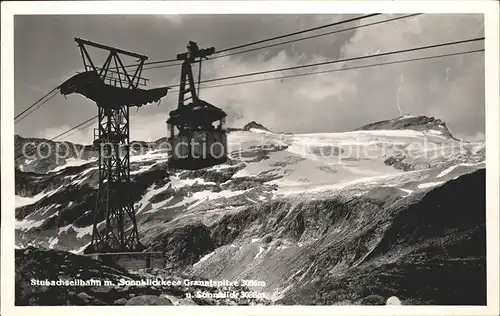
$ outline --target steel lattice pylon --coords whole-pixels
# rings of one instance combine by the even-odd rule
[[[112,250],[137,250],[141,248],[133,204],[129,199],[130,175],[129,130],[129,107],[123,106],[118,109],[98,108],[98,142],[101,146],[99,152],[99,187],[94,219],[94,224],[92,238],[92,249],[96,252],[104,252]],[[105,225],[103,230],[99,231],[98,226],[101,218],[99,214],[104,211]],[[131,226],[127,231],[126,223]]]
[[[129,104],[108,104],[114,97],[110,91],[95,89],[98,95],[97,99],[103,103],[96,102],[98,107],[98,127],[94,134],[94,143],[99,149],[99,185],[94,217],[91,245],[86,249],[85,253],[97,253],[127,251],[142,251],[143,247],[140,242],[134,207],[130,192],[130,169]],[[147,57],[142,55],[103,45],[76,38],[75,39],[81,51],[84,64],[86,71],[95,71],[103,81],[106,80],[125,89],[137,89],[141,79],[146,80],[140,77],[143,65]],[[89,46],[110,52],[102,68],[95,66],[85,46]],[[120,58],[119,54],[140,59],[132,76],[128,73]],[[110,69],[113,60],[116,68]],[[99,226],[104,220],[104,226]]]

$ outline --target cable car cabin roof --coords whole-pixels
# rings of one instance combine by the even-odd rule
[[[208,125],[214,122],[222,119],[228,115],[221,109],[205,101],[199,99],[192,103],[188,104],[170,112],[170,117],[167,121],[167,123],[175,125],[184,125],[186,124],[195,126],[200,125]]]
[[[167,94],[169,87],[164,87],[145,90],[137,88],[131,89],[124,87],[118,87],[106,84],[102,78],[94,71],[87,71],[75,75],[64,82],[59,88],[61,94],[66,95],[77,93],[82,95],[94,101],[99,107],[118,108],[122,106],[135,106],[140,107],[149,103],[157,102]]]

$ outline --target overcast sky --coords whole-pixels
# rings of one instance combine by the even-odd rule
[[[392,118],[405,114],[434,116],[446,122],[454,136],[469,139],[484,138],[485,122],[484,67],[484,53],[467,55],[316,75],[201,90],[201,98],[224,109],[228,114],[229,125],[239,127],[254,119],[276,132],[337,132],[350,130],[371,122]],[[350,18],[342,15],[269,15],[75,16],[15,16],[15,114],[20,112],[53,88],[83,68],[81,57],[73,38],[78,37],[148,55],[150,61],[169,59],[184,51],[189,40],[196,41],[200,47],[213,47],[221,49]],[[208,61],[203,64],[202,79],[206,79],[352,57],[484,36],[483,15],[420,15],[419,16],[257,51]],[[57,96],[15,126],[15,132],[22,135],[50,138],[97,114],[96,105],[80,95]],[[158,107],[154,105],[131,111],[131,139],[152,140],[165,136],[167,113],[176,107],[177,93],[171,91]],[[368,60],[345,63],[345,67],[406,58],[461,51],[484,47],[484,42]],[[150,87],[179,84],[180,67],[169,67],[145,71]],[[305,36],[386,19],[393,16],[384,15],[298,36]],[[81,143],[91,143],[94,125],[66,139]],[[287,75],[291,72],[280,72],[272,74],[205,84],[212,85]],[[339,68],[344,65],[334,64],[313,69],[307,68],[292,72],[298,73]],[[95,54],[101,65],[103,56]],[[135,62],[124,58],[126,64]]]

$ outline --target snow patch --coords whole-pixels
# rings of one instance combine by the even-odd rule
[[[431,130],[427,130],[426,133],[431,134],[438,136],[443,136],[443,135],[442,131],[436,130],[435,130],[429,129]]]
[[[396,296],[392,296],[388,298],[386,302],[386,305],[402,305],[401,301]]]
[[[88,176],[92,171],[97,170],[98,170],[98,167],[93,167],[88,169],[83,172],[72,177],[70,178],[74,181],[70,184],[73,186],[78,186],[88,179]],[[77,181],[74,180],[77,179]]]
[[[175,198],[172,196],[165,200],[157,203],[151,203],[151,209],[148,211],[144,213],[153,213],[158,211],[162,209],[161,208],[167,204],[172,200]]]
[[[130,157],[130,163],[142,161],[153,160],[158,161],[156,160],[166,159],[167,157],[167,153],[158,153],[148,152],[148,153],[141,155],[134,155]]]
[[[56,237],[50,237],[49,240],[49,249],[53,249],[55,246],[59,241],[60,240]]]
[[[366,130],[354,131],[335,133],[318,133],[300,134],[296,134],[293,136],[304,137],[308,137],[314,139],[328,138],[329,139],[347,139],[352,138],[360,140],[363,136],[367,136],[392,137],[422,137],[424,133],[420,131],[405,129],[407,130]]]
[[[70,158],[66,160],[66,163],[51,170],[47,173],[55,173],[64,169],[71,167],[81,166],[98,160],[95,159],[89,160]]]
[[[208,190],[196,192],[190,196],[185,198],[181,201],[170,207],[177,207],[185,205],[190,204],[187,210],[190,210],[199,205],[205,202],[208,203],[215,200],[220,199],[225,199],[240,195],[248,191],[249,190],[239,190],[235,191],[225,190],[218,192],[213,192]]]
[[[439,178],[444,176],[452,171],[459,166],[457,165],[453,165],[455,166],[452,166],[444,170],[438,175],[437,176],[436,178]]]
[[[87,248],[90,243],[90,242],[84,245],[80,248],[76,250],[72,250],[69,252],[76,254],[82,254],[85,249],[86,248]]]
[[[465,163],[459,164],[462,166],[467,166],[467,167],[480,165],[485,163],[485,161],[480,161],[482,162],[472,163]]]
[[[206,181],[202,178],[184,179],[180,179],[174,176],[170,178],[170,182],[173,188],[180,188],[188,186],[192,186],[196,184],[203,185],[215,185],[216,183],[214,182]]]
[[[422,189],[438,186],[444,183],[445,182],[441,181],[439,182],[431,182],[419,184],[417,187],[420,189]]]
[[[33,228],[39,227],[40,226],[47,220],[53,217],[58,216],[59,212],[55,212],[55,213],[48,217],[43,219],[38,220],[34,220],[24,219],[20,221],[16,218],[15,225],[15,229],[24,230],[22,231],[27,231]]]
[[[151,204],[149,201],[152,197],[161,192],[169,188],[161,187],[163,188],[154,189],[152,185],[151,187],[148,188],[146,192],[143,196],[140,202],[137,203],[136,206],[139,209],[136,211],[136,215],[137,214],[141,213],[149,204]]]
[[[70,224],[63,227],[60,227],[58,231],[58,235],[68,232],[71,228],[72,229],[77,233],[76,238],[81,238],[85,236],[86,235],[91,234],[93,229],[93,225],[88,226],[84,227],[77,227],[72,224]]]
[[[256,254],[255,259],[256,259],[264,252],[265,248],[261,246],[259,248],[259,252]]]
[[[301,282],[309,272],[314,265],[310,265],[307,270],[303,273],[298,281],[299,282]]]
[[[18,208],[23,206],[35,204],[36,203],[42,199],[55,193],[60,189],[64,187],[64,185],[63,185],[56,189],[51,191],[38,193],[38,194],[31,197],[24,197],[16,195],[15,196],[15,207]]]
[[[58,235],[62,233],[66,232],[71,228],[74,226],[71,224],[68,225],[63,227],[61,227],[59,228]]]
[[[451,166],[448,168],[442,171],[436,178],[439,178],[444,176],[448,174],[456,168],[460,166],[471,167],[477,166],[485,163],[485,161],[480,161],[482,162],[472,163],[463,163],[456,165]]]
[[[412,118],[416,118],[415,117],[414,115],[404,115],[398,118],[400,120]]]
[[[73,228],[77,233],[77,238],[81,238],[85,236],[86,235],[91,234],[93,229],[93,225],[89,225],[91,226],[84,227],[82,228],[73,226]]]
[[[192,265],[194,266],[192,267],[196,266],[201,263],[205,261],[209,258],[215,254],[215,251],[212,252],[207,254],[201,258],[200,259],[199,261]]]
[[[406,193],[408,194],[403,197],[406,197],[412,194],[414,191],[412,190],[407,189],[399,188],[401,190]]]
[[[275,134],[273,133],[262,129],[256,128],[250,128],[249,131],[254,133],[267,134]]]

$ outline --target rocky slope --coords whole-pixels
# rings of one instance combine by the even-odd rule
[[[433,118],[419,118],[410,124],[394,123],[402,118],[371,124],[353,132],[316,134],[276,134],[253,125],[246,130],[233,130],[228,137],[230,159],[226,164],[195,171],[170,170],[166,168],[166,159],[161,140],[151,143],[138,143],[131,159],[133,195],[142,242],[153,249],[166,250],[170,259],[165,272],[214,279],[251,279],[259,281],[258,291],[265,293],[267,299],[279,304],[378,304],[392,295],[400,297],[404,303],[427,304],[485,304],[484,204],[485,143],[461,143],[435,126],[446,126]],[[97,166],[91,149],[86,156],[73,156],[64,161],[28,160],[18,159],[16,167],[16,242],[18,247],[34,246],[80,253],[90,240],[92,218],[91,212],[96,202]],[[464,281],[460,284],[449,282],[449,278]],[[17,138],[19,148],[25,139]]]
[[[369,124],[361,127],[355,130],[399,130],[406,129],[425,132],[426,133],[441,135],[445,137],[453,138],[445,123],[439,119],[432,117],[420,116],[404,115],[394,119],[381,121]]]
[[[266,127],[261,124],[254,121],[252,121],[248,123],[241,128],[234,128],[230,127],[227,129],[229,132],[240,131],[245,131],[264,132],[270,132]]]
[[[255,129],[259,130],[268,131],[269,131],[268,129],[261,124],[254,121],[251,121],[251,122],[245,125],[242,129],[244,131],[251,131]]]
[[[366,223],[357,237],[350,242],[343,239],[343,246],[327,238],[316,246],[314,265],[316,273],[312,279],[301,283],[287,294],[281,303],[292,304],[298,301],[307,304],[330,304],[341,301],[345,304],[366,302],[377,297],[388,297],[395,295],[408,304],[428,304],[447,305],[460,304],[467,305],[486,304],[486,264],[485,207],[485,170],[480,170],[451,181],[425,194],[422,199],[405,204],[394,201],[391,206],[378,211],[386,213],[394,212],[389,221],[384,223],[389,227],[382,231],[375,225]],[[363,244],[377,233],[381,235],[368,252],[364,249]],[[331,262],[346,263],[345,269],[332,269]],[[380,194],[377,199],[379,203],[387,203],[386,199],[380,199]],[[378,300],[383,304],[384,300]]]
[[[50,306],[71,305],[222,305],[246,305],[253,304],[268,305],[268,301],[261,299],[235,300],[227,299],[200,298],[195,295],[191,298],[186,298],[186,293],[207,292],[216,293],[216,290],[198,286],[183,286],[183,280],[190,280],[190,276],[184,275],[171,276],[155,269],[148,269],[131,272],[126,271],[118,266],[111,266],[87,257],[56,250],[46,250],[29,247],[22,250],[17,249],[15,259],[16,270],[15,281],[15,305],[19,306],[40,305]],[[170,281],[170,284],[140,285],[140,280]],[[68,284],[64,286],[53,286],[43,282],[59,280]],[[85,286],[81,281],[87,282]]]

